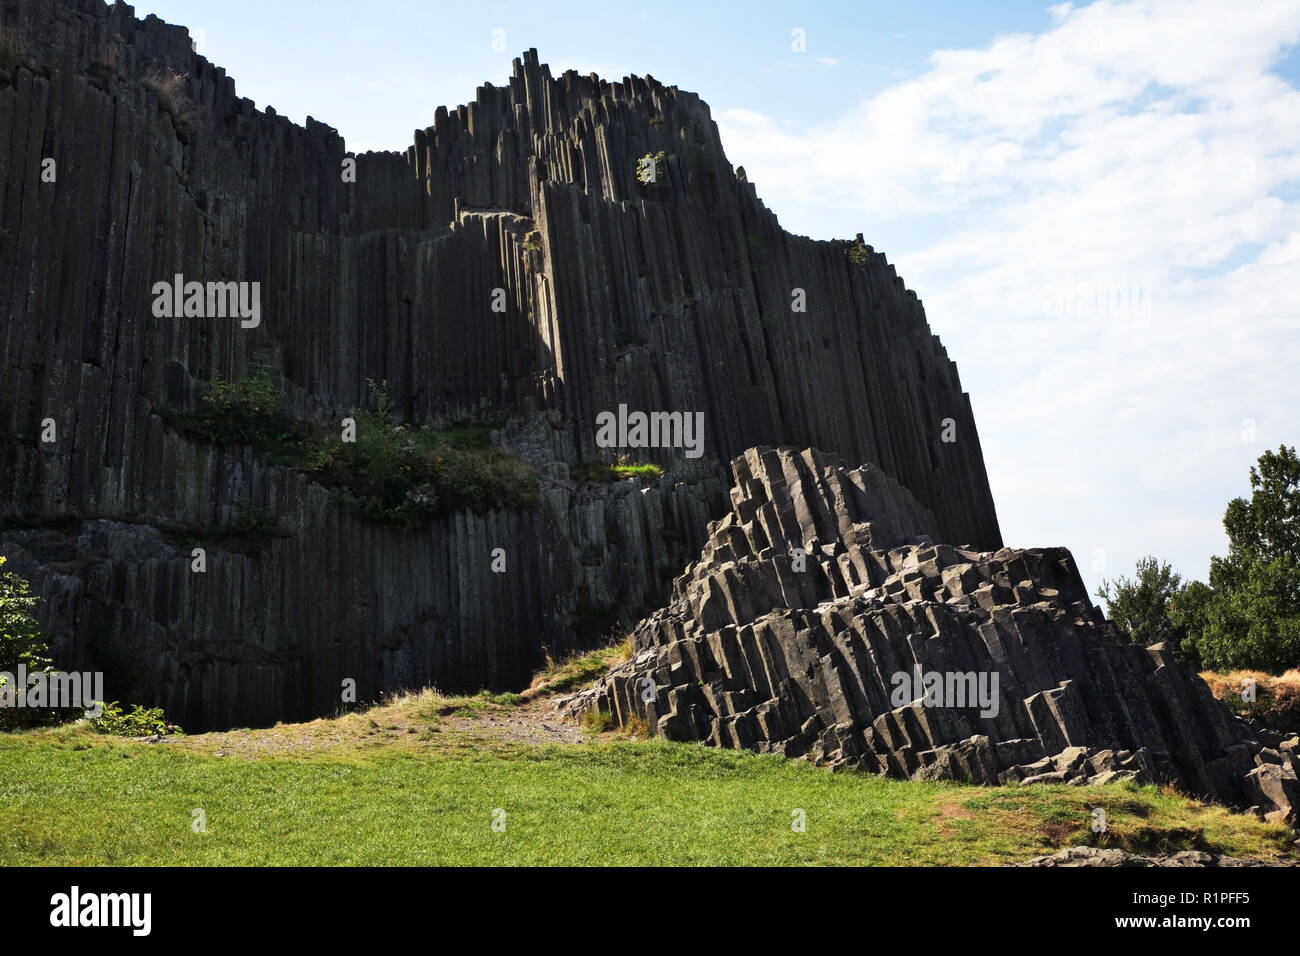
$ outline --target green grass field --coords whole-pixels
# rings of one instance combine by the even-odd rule
[[[1295,854],[1289,831],[1154,788],[980,787],[918,783],[827,771],[801,761],[602,734],[587,743],[541,744],[502,739],[492,720],[506,725],[522,706],[514,697],[444,700],[426,692],[365,712],[303,724],[147,742],[99,736],[76,725],[0,736],[0,865],[692,864],[998,865],[1080,842],[1162,853],[1191,848],[1272,860]],[[1109,827],[1101,836],[1090,830],[1092,806],[1106,808]],[[206,833],[193,831],[195,809],[206,815]],[[505,810],[504,833],[493,830],[494,810]],[[795,831],[795,810],[803,810],[807,828]]]

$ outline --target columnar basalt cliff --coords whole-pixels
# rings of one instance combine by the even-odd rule
[[[503,87],[484,85],[471,105],[439,110],[404,153],[349,154],[336,130],[309,117],[303,128],[236,95],[234,80],[193,50],[187,30],[100,0],[27,0],[0,8],[7,53],[0,77],[0,549],[46,600],[41,612],[63,667],[106,670],[111,697],[157,703],[192,729],[306,717],[335,709],[342,679],[355,679],[362,700],[395,688],[434,684],[448,690],[519,687],[547,652],[562,654],[615,616],[629,624],[667,597],[668,583],[705,540],[707,522],[725,511],[728,459],[757,444],[813,445],[876,465],[927,510],[937,538],[991,550],[1002,544],[969,401],[917,298],[870,246],[789,236],[724,154],[708,108],[698,97],[644,76],[611,83],[570,72],[555,79],[530,50]],[[368,401],[367,380],[386,381],[399,416],[414,424],[493,423],[496,439],[539,471],[540,507],[448,512],[411,531],[371,524],[302,470],[276,463],[248,445],[205,443],[173,426],[167,410],[194,411],[212,380],[245,377],[258,356],[269,356],[293,418],[331,426]],[[596,445],[595,416],[618,407],[703,413],[705,454],[695,460],[667,447],[640,453],[667,471],[656,487],[576,481],[577,466],[612,454]],[[155,315],[153,285],[179,275],[188,281],[260,283],[261,320]],[[192,530],[230,525],[244,506],[272,514],[278,530],[263,549],[210,541],[207,571],[191,570]],[[655,183],[637,178],[639,158],[664,155]],[[491,570],[493,549],[506,551],[506,572]]]
[[[1169,783],[1294,824],[1300,821],[1300,753],[1275,735],[1253,729],[1216,700],[1200,676],[1180,666],[1162,645],[1144,647],[1127,640],[1091,604],[1069,551],[1060,548],[982,551],[932,542],[940,524],[908,491],[871,464],[853,470],[814,450],[755,448],[733,461],[732,511],[714,524],[700,556],[675,582],[672,601],[635,629],[635,657],[562,705],[570,715],[605,710],[621,725],[638,718],[667,738],[779,753],[901,777],[1002,782],[1100,783],[1117,778]]]

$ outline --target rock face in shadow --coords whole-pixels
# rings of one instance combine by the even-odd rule
[[[993,549],[1002,543],[969,401],[917,298],[870,246],[789,236],[726,157],[707,106],[696,96],[645,76],[611,83],[569,72],[557,78],[529,50],[503,86],[481,86],[473,103],[437,113],[405,152],[349,154],[336,130],[309,117],[304,128],[237,95],[232,77],[193,51],[187,30],[100,0],[29,0],[3,10],[18,62],[0,75],[0,548],[46,600],[41,612],[62,667],[104,670],[112,697],[160,705],[190,729],[313,717],[338,706],[341,680],[355,679],[360,700],[418,684],[453,690],[520,687],[546,654],[563,655],[621,616],[628,625],[666,598],[669,582],[704,541],[706,522],[726,509],[726,461],[754,444],[816,445],[877,466],[930,510],[939,537]],[[397,414],[414,425],[485,424],[541,473],[543,506],[525,511],[448,514],[412,532],[368,525],[302,472],[274,464],[248,447],[199,443],[166,424],[165,410],[194,411],[213,378],[241,379],[258,360],[270,362],[294,418],[331,426],[368,401],[367,380],[387,381]],[[666,447],[635,452],[668,472],[655,488],[574,481],[577,466],[618,452],[596,447],[596,415],[619,408],[703,415],[703,454]],[[155,316],[153,285],[179,275],[188,281],[260,283],[260,322],[249,328],[233,317]],[[210,539],[208,573],[191,574],[187,537],[235,521],[243,507],[273,515],[278,531],[259,548]],[[638,160],[662,153],[653,183],[638,179]],[[495,547],[508,551],[506,574],[489,570]],[[46,420],[56,422],[57,441],[41,441]]]
[[[732,511],[714,524],[699,558],[675,581],[671,603],[642,621],[634,633],[636,655],[596,685],[563,703],[568,714],[607,710],[620,725],[637,718],[666,738],[772,752],[912,779],[956,779],[988,784],[1011,782],[1098,783],[1116,779],[1175,782],[1184,789],[1296,823],[1298,756],[1288,743],[1279,750],[1216,700],[1199,676],[1179,665],[1163,646],[1135,646],[1091,605],[1071,555],[1063,548],[982,551],[938,543],[935,517],[873,464],[846,470],[836,457],[811,450],[755,448],[733,461]]]

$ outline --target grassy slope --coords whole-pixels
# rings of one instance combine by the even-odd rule
[[[0,736],[0,864],[234,865],[303,864],[999,864],[1096,838],[1089,829],[1091,805],[1106,807],[1110,828],[1101,845],[1165,851],[1196,847],[1234,855],[1276,858],[1288,853],[1289,832],[1154,788],[987,788],[894,781],[859,774],[834,774],[799,761],[657,741],[627,741],[607,734],[586,744],[553,745],[511,741],[497,731],[522,712],[516,698],[444,700],[427,692],[340,719],[147,743],[99,736],[74,727]],[[207,833],[191,831],[192,809],[206,811]],[[806,811],[807,832],[795,833],[790,822],[795,808]],[[494,808],[507,811],[505,833],[491,829]]]

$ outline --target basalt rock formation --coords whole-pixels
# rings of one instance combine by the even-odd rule
[[[61,667],[104,671],[112,698],[160,705],[190,730],[305,718],[337,709],[342,681],[355,680],[359,700],[412,685],[462,690],[519,688],[547,653],[562,655],[618,617],[630,624],[667,597],[669,582],[704,541],[707,521],[726,509],[727,460],[755,444],[815,445],[875,464],[929,510],[941,538],[996,549],[1000,538],[970,403],[917,298],[869,245],[790,236],[727,159],[705,102],[646,76],[611,83],[570,71],[557,78],[529,50],[503,86],[483,85],[472,104],[438,112],[405,152],[349,153],[336,130],[309,117],[304,128],[237,95],[232,77],[194,51],[187,30],[100,0],[27,0],[0,6],[0,550],[45,600],[40,612]],[[200,441],[173,426],[167,411],[194,412],[214,379],[238,380],[268,361],[294,419],[333,427],[369,400],[367,381],[386,381],[396,413],[412,425],[492,424],[496,440],[539,471],[540,507],[453,511],[410,531],[367,522],[311,476],[243,444]],[[704,455],[690,460],[676,447],[636,452],[667,471],[656,487],[581,482],[578,466],[619,453],[596,445],[595,416],[618,408],[703,414]],[[153,285],[179,274],[187,281],[259,283],[260,319],[155,314]],[[236,525],[242,508],[273,516],[277,531],[263,549],[207,539],[207,571],[193,572],[190,543],[206,529]],[[663,153],[651,183],[638,176],[638,160]],[[491,569],[496,548],[508,558],[504,574]]]
[[[980,550],[938,543],[939,523],[910,493],[871,464],[846,470],[833,455],[756,447],[733,461],[732,511],[712,524],[702,554],[674,583],[672,601],[636,627],[634,657],[562,705],[570,715],[607,710],[620,725],[637,719],[670,739],[773,752],[900,777],[998,782],[1100,783],[1116,779],[1177,783],[1187,790],[1297,824],[1300,760],[1293,743],[1264,738],[1215,699],[1200,676],[1179,665],[1163,646],[1135,646],[1092,606],[1070,553],[1065,548]]]

